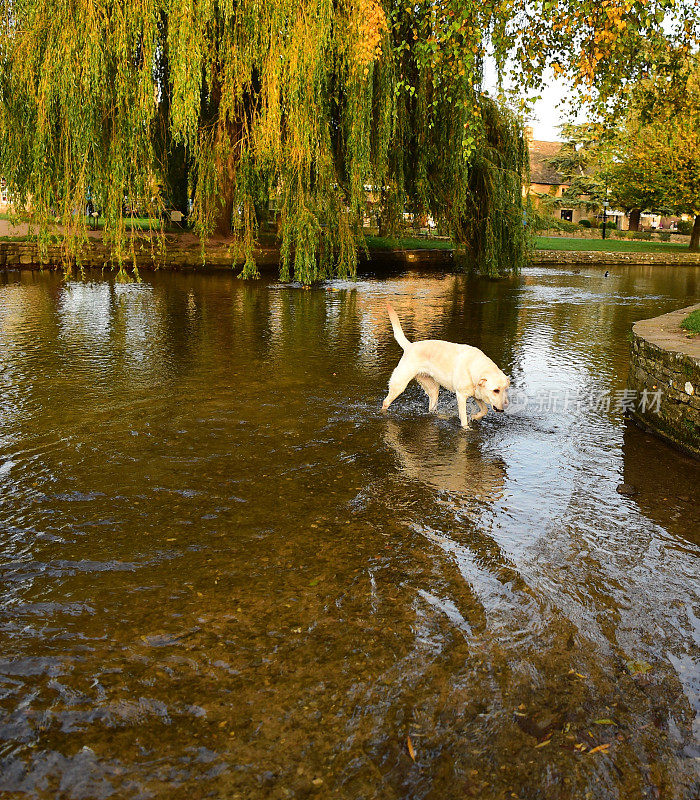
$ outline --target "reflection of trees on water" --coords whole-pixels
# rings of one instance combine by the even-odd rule
[[[21,438],[21,434],[36,414],[40,414],[45,402],[42,390],[37,388],[36,383],[38,369],[37,356],[42,342],[54,340],[57,330],[54,303],[45,281],[37,281],[33,272],[22,274],[22,279],[9,281],[7,273],[0,272],[0,445],[3,449]],[[60,369],[60,358],[49,350],[42,358],[48,358],[54,370]]]
[[[420,273],[409,273],[399,282],[382,284],[382,293],[380,297],[364,292],[360,302],[373,310],[371,321],[377,334],[392,337],[384,305],[385,298],[391,299],[409,340],[440,339],[470,344],[484,350],[497,364],[507,366],[510,362],[510,350],[517,320],[518,306],[516,294],[510,291],[511,282],[496,282],[470,279],[462,274],[434,277]]]
[[[272,357],[281,371],[292,372],[299,363],[332,363],[343,369],[375,372],[384,348],[394,349],[384,303],[391,296],[412,338],[445,338],[481,346],[499,363],[509,364],[518,310],[513,297],[500,295],[497,283],[469,280],[463,276],[433,277],[415,273],[393,284],[339,284],[334,292],[318,289],[308,291],[263,283],[244,283],[220,275],[148,275],[142,283],[116,283],[112,280],[61,283],[55,278],[55,292],[43,296],[56,315],[64,342],[92,354],[84,369],[100,371],[100,359],[114,371],[135,369],[140,383],[158,383],[182,376],[228,354],[231,369],[241,377],[249,370],[252,378],[261,363]]]
[[[595,384],[601,388],[625,376],[599,372],[610,349],[610,331],[622,341],[631,318],[646,315],[630,301],[618,302],[616,294],[639,296],[665,294],[678,295],[678,280],[690,294],[697,289],[697,270],[656,267],[620,268],[609,280],[595,275],[574,276],[574,288],[563,294],[557,283],[550,298],[540,278],[524,277],[524,291],[516,281],[494,282],[412,272],[384,283],[336,284],[340,291],[301,290],[267,284],[238,282],[225,275],[149,275],[141,285],[75,281],[65,286],[52,276],[53,294],[38,291],[32,305],[54,302],[65,336],[98,354],[106,339],[111,341],[111,355],[123,369],[131,363],[138,368],[142,380],[158,382],[225,353],[231,353],[231,364],[250,368],[272,356],[282,370],[317,353],[334,363],[375,373],[384,349],[394,350],[383,301],[391,297],[410,338],[441,338],[479,346],[506,371],[523,375],[525,365],[532,372],[532,356],[555,371],[561,364],[558,353],[575,354],[575,365],[569,357],[569,366],[580,373],[578,381],[582,389]],[[535,284],[542,298],[538,301],[526,288]]]

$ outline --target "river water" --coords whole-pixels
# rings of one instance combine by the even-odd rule
[[[700,296],[700,268],[653,266],[579,272],[531,268],[515,279],[496,283],[418,270],[306,290],[269,281],[242,283],[226,275],[150,273],[139,283],[119,283],[106,273],[65,281],[55,274],[9,273],[0,280],[0,796],[15,798],[379,798],[579,800],[699,797],[700,466],[626,423],[623,408],[631,322],[690,304]],[[390,297],[410,338],[442,338],[479,345],[512,377],[515,403],[461,431],[454,397],[444,392],[435,416],[415,383],[384,415],[380,407],[389,374],[401,354],[383,308]],[[622,482],[635,486],[633,497],[617,493]]]

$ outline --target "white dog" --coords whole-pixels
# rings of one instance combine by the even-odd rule
[[[476,421],[488,413],[487,402],[496,411],[503,412],[508,404],[507,391],[511,381],[482,351],[475,347],[438,340],[425,340],[411,343],[404,334],[395,311],[388,302],[387,307],[396,341],[404,349],[404,354],[391,375],[388,393],[381,407],[386,410],[403,391],[414,377],[429,397],[429,411],[434,411],[437,406],[440,386],[454,392],[457,398],[460,421],[463,428],[470,428],[470,421],[466,408],[467,398],[474,397],[481,411],[472,417]]]

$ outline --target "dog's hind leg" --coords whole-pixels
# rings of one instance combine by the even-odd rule
[[[390,405],[405,389],[410,381],[417,375],[414,366],[404,357],[399,361],[390,378],[389,383],[389,390],[387,395],[382,404],[382,409],[387,409]]]
[[[437,407],[439,395],[439,385],[430,375],[420,374],[416,376],[417,383],[419,383],[427,395],[429,400],[429,412],[434,412]]]

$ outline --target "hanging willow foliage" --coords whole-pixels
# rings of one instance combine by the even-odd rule
[[[405,209],[419,216],[430,214],[447,224],[473,266],[490,275],[517,269],[525,257],[521,184],[524,159],[522,132],[516,118],[480,91],[482,58],[489,47],[502,65],[508,52],[523,83],[533,83],[551,62],[584,85],[608,85],[600,77],[630,73],[639,40],[660,29],[665,2],[658,0],[604,0],[605,14],[597,0],[558,5],[548,0],[423,0],[406,4],[387,0],[71,0],[0,0],[0,169],[17,204],[45,226],[57,219],[67,229],[66,247],[73,250],[85,232],[85,206],[90,201],[106,218],[105,235],[120,261],[132,240],[124,233],[126,206],[159,219],[167,206],[187,211],[192,197],[194,229],[203,237],[234,232],[245,255],[244,277],[255,277],[254,243],[271,199],[280,211],[281,275],[308,283],[331,275],[353,276],[369,193],[380,198],[382,227],[395,230]],[[681,14],[678,36],[692,39],[693,28]]]

